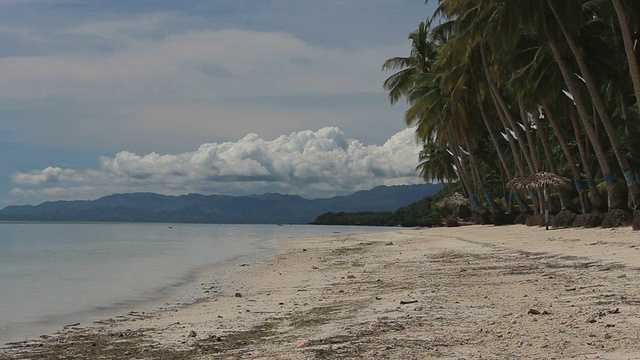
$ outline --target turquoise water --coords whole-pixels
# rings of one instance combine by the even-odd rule
[[[44,331],[58,328],[66,324],[93,319],[97,316],[115,316],[129,306],[139,305],[170,295],[183,285],[195,281],[195,274],[205,269],[223,269],[240,263],[262,259],[277,252],[270,242],[274,239],[333,235],[337,233],[358,233],[384,230],[380,228],[316,226],[156,224],[100,223],[82,224],[60,223],[0,223],[0,344],[37,337]]]

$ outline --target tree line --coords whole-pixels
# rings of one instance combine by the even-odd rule
[[[393,72],[383,84],[392,104],[404,99],[410,105],[403,117],[407,125],[416,126],[416,139],[422,143],[418,169],[426,181],[459,182],[475,213],[496,215],[518,211],[540,213],[544,205],[542,194],[533,190],[515,191],[507,187],[509,181],[535,173],[548,172],[572,178],[572,190],[557,192],[556,198],[561,208],[583,213],[616,209],[635,209],[640,203],[640,71],[638,65],[638,45],[640,18],[640,2],[632,0],[439,0],[434,15],[419,24],[417,29],[408,35],[412,47],[408,54],[386,60],[381,69]]]

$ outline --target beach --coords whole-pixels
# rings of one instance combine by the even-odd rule
[[[11,344],[0,352],[1,359],[313,359],[640,359],[640,234],[628,228],[598,229],[552,229],[514,225],[501,227],[473,225],[454,228],[405,229],[389,232],[280,240],[275,243],[281,252],[267,260],[242,264],[227,272],[212,277],[204,274],[198,286],[201,295],[196,302],[173,302],[161,307],[138,310],[88,324],[70,324],[58,332],[36,339]]]

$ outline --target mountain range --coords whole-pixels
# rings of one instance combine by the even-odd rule
[[[350,195],[327,198],[309,199],[294,195],[285,195],[274,193],[244,196],[188,194],[189,195],[172,196],[150,193],[138,193],[114,194],[94,200],[64,201],[45,202],[38,205],[7,206],[0,211],[0,221],[15,221],[138,222],[211,223],[244,224],[306,224],[313,221],[317,216],[327,212],[392,211],[435,194],[442,188],[442,184],[421,184],[417,185],[378,186],[370,190],[359,191]]]

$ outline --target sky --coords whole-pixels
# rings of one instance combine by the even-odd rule
[[[415,170],[419,148],[402,118],[407,104],[390,105],[381,84],[392,72],[381,72],[381,66],[387,58],[409,55],[410,44],[406,36],[431,14],[436,3],[422,0],[0,0],[0,207],[56,200],[95,199],[108,194],[147,191],[170,195],[193,193],[243,195],[277,192],[312,198],[341,195],[382,185],[414,184],[424,182]]]

